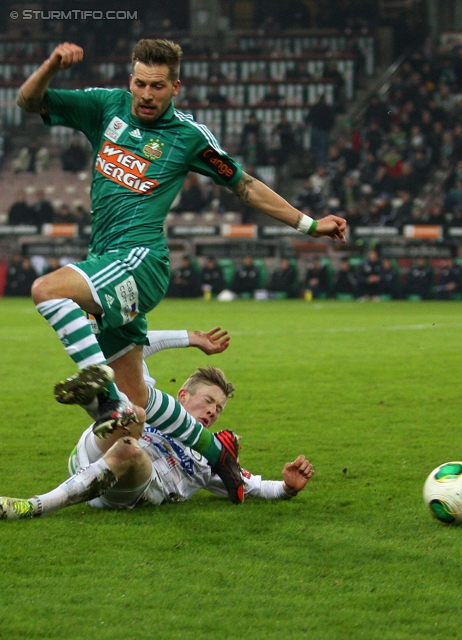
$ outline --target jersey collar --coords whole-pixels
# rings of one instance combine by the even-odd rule
[[[174,112],[174,107],[172,101],[169,106],[166,110],[161,117],[156,120],[150,125],[140,121],[137,117],[130,112],[129,119],[131,125],[144,128],[145,129],[155,129],[158,125],[162,125],[172,119]]]

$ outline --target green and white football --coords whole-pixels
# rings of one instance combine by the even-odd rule
[[[457,525],[462,524],[462,461],[445,462],[433,470],[428,477],[424,485],[423,492],[424,501],[433,516],[444,523]]]

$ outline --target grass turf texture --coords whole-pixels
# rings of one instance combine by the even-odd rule
[[[150,367],[160,389],[173,393],[196,366],[212,363],[223,368],[238,389],[219,422],[219,428],[234,428],[242,437],[241,464],[267,478],[279,478],[283,464],[302,452],[314,463],[316,475],[304,492],[291,502],[268,502],[248,499],[241,507],[202,492],[186,503],[124,512],[103,512],[80,504],[33,521],[0,522],[2,561],[0,569],[1,638],[62,640],[147,638],[279,640],[289,634],[317,640],[459,638],[460,632],[461,528],[446,526],[432,519],[422,503],[422,487],[427,474],[441,462],[462,458],[460,439],[460,379],[462,311],[461,303],[353,303],[286,301],[227,303],[165,300],[150,317],[150,328],[208,329],[218,324],[232,332],[232,345],[226,353],[210,359],[195,349],[165,351],[151,358]],[[53,383],[75,371],[55,335],[27,300],[0,300],[0,340],[2,360],[0,494],[23,498],[50,490],[66,477],[67,457],[88,420],[79,408],[59,406],[52,398]]]

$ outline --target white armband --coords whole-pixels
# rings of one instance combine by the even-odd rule
[[[184,348],[189,346],[189,339],[187,330],[179,330],[177,331],[168,330],[164,331],[149,331],[147,335],[150,344],[143,348],[143,358],[146,358],[161,350],[173,348]]]
[[[294,497],[285,491],[283,487],[284,483],[280,481],[262,480],[260,490],[261,497],[268,499],[283,499],[288,500]]]
[[[318,225],[318,222],[307,215],[303,214],[302,217],[297,226],[296,229],[302,233],[309,235],[313,233],[316,229]]]

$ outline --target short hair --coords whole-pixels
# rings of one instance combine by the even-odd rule
[[[195,373],[190,376],[180,388],[187,390],[192,395],[196,394],[199,385],[204,384],[210,386],[218,386],[223,392],[227,398],[232,398],[234,395],[235,387],[231,382],[227,381],[223,371],[213,366],[209,366],[205,367],[198,367]]]
[[[169,76],[172,81],[179,80],[179,75],[180,63],[182,55],[182,50],[180,46],[171,41],[162,39],[141,39],[136,44],[132,54],[132,71],[136,62],[140,62],[148,66],[157,65],[167,65],[169,68]]]

